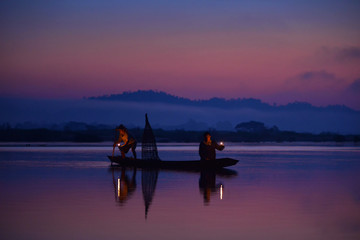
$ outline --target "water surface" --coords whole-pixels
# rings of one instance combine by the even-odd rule
[[[106,156],[111,153],[111,144],[93,145],[60,143],[54,144],[18,145],[12,143],[0,145],[0,185],[1,189],[0,202],[0,239],[179,239],[360,239],[360,147],[350,145],[342,146],[331,144],[228,144],[223,152],[218,152],[218,157],[230,157],[240,160],[239,164],[221,172],[187,172],[112,168]],[[198,144],[160,144],[158,153],[162,159],[173,160],[198,160]]]

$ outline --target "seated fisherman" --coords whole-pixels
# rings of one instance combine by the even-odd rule
[[[119,136],[118,140],[115,141],[113,145],[113,157],[114,155],[115,147],[118,146],[121,153],[122,158],[125,158],[125,153],[127,153],[130,149],[131,148],[134,158],[136,159],[136,151],[135,151],[137,144],[137,142],[134,137],[129,134],[127,129],[124,125],[120,124],[115,130],[119,131]]]
[[[204,135],[204,140],[200,143],[199,150],[199,154],[201,158],[201,160],[215,160],[216,158],[216,154],[215,149],[222,151],[225,147],[221,144],[222,145],[217,144],[217,142],[211,140],[211,135],[209,132],[205,132]]]

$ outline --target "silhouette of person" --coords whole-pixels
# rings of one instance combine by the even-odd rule
[[[113,151],[112,156],[114,156],[115,147],[118,146],[121,153],[122,158],[125,158],[125,154],[131,149],[134,157],[136,160],[136,151],[135,151],[137,144],[137,142],[134,137],[130,134],[125,126],[121,124],[115,130],[119,132],[119,138],[115,141],[114,142],[113,147]]]
[[[215,160],[216,158],[216,154],[215,150],[219,150],[222,151],[225,147],[224,145],[220,145],[215,141],[211,140],[211,135],[209,132],[205,132],[204,134],[204,138],[201,142],[199,146],[199,154],[201,158],[201,160]]]

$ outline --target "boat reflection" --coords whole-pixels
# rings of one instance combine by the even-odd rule
[[[229,178],[237,176],[237,172],[233,170],[225,169],[219,170],[204,170],[200,171],[199,183],[198,183],[200,192],[203,197],[204,205],[210,205],[210,200],[214,195],[218,195],[221,200],[223,198],[223,194],[224,184],[216,181],[216,177],[219,176],[223,178]],[[124,167],[111,166],[110,168],[112,173],[115,196],[115,201],[120,203],[122,206],[130,197],[136,189],[136,174],[137,170],[136,168],[132,169],[133,168],[128,169],[128,170]],[[149,211],[150,206],[153,200],[156,188],[158,177],[160,171],[168,172],[171,170],[160,170],[156,168],[143,168],[141,171],[141,178],[142,194],[144,202],[145,208],[145,219],[147,219]],[[116,174],[115,173],[120,171],[121,173],[120,177],[116,178]],[[191,171],[195,174],[199,174],[199,171]],[[129,174],[132,170],[132,175],[130,179]],[[170,171],[173,172],[179,172],[177,171]]]

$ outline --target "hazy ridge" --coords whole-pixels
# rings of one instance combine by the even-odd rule
[[[323,107],[318,107],[306,102],[295,102],[284,105],[271,105],[254,98],[242,98],[230,99],[218,98],[216,97],[204,100],[193,100],[186,98],[175,96],[162,91],[146,90],[139,90],[134,92],[124,92],[120,94],[115,94],[99,96],[95,96],[86,98],[92,100],[117,101],[140,102],[144,102],[163,103],[180,105],[202,107],[208,107],[232,109],[241,108],[247,108],[259,110],[277,111],[278,110],[305,110],[328,111],[334,111],[355,112],[357,111],[344,105],[331,105]]]
[[[235,126],[242,122],[254,121],[263,122],[268,127],[276,126],[280,129],[286,131],[317,133],[330,132],[344,134],[360,134],[360,112],[345,106],[340,105],[321,107],[302,102],[296,102],[283,105],[271,105],[258,99],[248,98],[227,99],[213,98],[206,100],[192,100],[171,95],[164,92],[139,90],[135,92],[125,92],[117,94],[77,99],[20,99],[0,98],[0,124],[8,123],[12,126],[20,125],[24,126],[49,127],[73,121],[89,124],[103,124],[113,126],[123,123],[131,128],[144,127],[144,114],[148,113],[152,127],[167,130],[181,129],[199,131],[207,130],[211,128],[224,131],[235,131]]]

